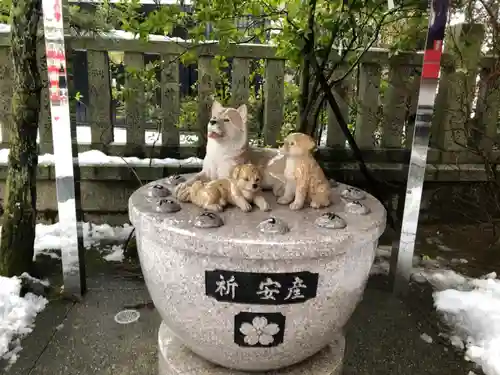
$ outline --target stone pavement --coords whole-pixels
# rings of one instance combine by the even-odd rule
[[[53,300],[37,319],[35,331],[22,342],[24,348],[18,361],[6,374],[15,375],[156,375],[157,366],[156,349],[156,335],[161,320],[156,312],[151,306],[140,309],[141,317],[137,322],[127,325],[118,325],[113,319],[115,314],[127,306],[144,303],[150,300],[143,282],[103,272],[89,277],[89,292],[81,303]],[[456,375],[467,375],[472,368],[471,364],[464,361],[461,354],[456,352],[436,336],[439,332],[432,314],[429,291],[421,290],[413,291],[408,303],[394,298],[387,290],[384,278],[378,277],[370,279],[364,298],[354,314],[347,328],[347,348],[344,369],[344,375],[376,374],[385,375],[451,374]],[[434,338],[434,343],[426,343],[420,336],[423,332]]]

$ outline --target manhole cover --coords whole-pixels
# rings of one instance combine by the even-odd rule
[[[124,310],[117,313],[114,318],[115,322],[119,324],[129,324],[135,322],[139,319],[140,315],[139,311],[135,310]]]

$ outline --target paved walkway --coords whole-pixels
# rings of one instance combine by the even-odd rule
[[[89,277],[89,292],[81,303],[53,300],[37,319],[35,331],[22,342],[24,348],[18,361],[7,373],[13,375],[156,375],[156,334],[160,319],[153,307],[141,308],[141,316],[138,322],[127,325],[116,324],[113,319],[114,315],[125,307],[147,302],[149,297],[142,281],[123,278],[108,270]],[[461,355],[438,339],[438,328],[434,326],[429,292],[424,290],[414,290],[408,304],[396,299],[386,290],[385,279],[378,277],[370,280],[363,300],[354,314],[347,328],[347,349],[344,370],[345,375],[377,374],[386,375],[452,374],[457,375],[467,375],[472,365],[464,361]],[[421,339],[422,332],[434,337],[434,343],[430,344]]]

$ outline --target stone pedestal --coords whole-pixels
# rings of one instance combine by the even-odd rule
[[[160,327],[158,335],[159,347],[159,375],[233,375],[256,374],[279,375],[341,375],[345,345],[345,340],[343,336],[339,334],[328,346],[312,357],[296,365],[273,371],[265,372],[243,372],[222,367],[216,365],[203,359],[192,352],[183,345],[168,328],[163,322]]]
[[[331,191],[332,205],[324,209],[305,208],[296,212],[278,204],[270,192],[263,193],[272,210],[266,213],[256,209],[246,213],[232,206],[220,213],[205,212],[192,204],[177,202],[171,195],[181,176],[162,179],[141,187],[131,197],[129,203],[130,219],[136,230],[138,251],[144,278],[153,301],[164,322],[176,340],[169,339],[170,334],[160,335],[163,374],[200,374],[204,372],[234,374],[239,371],[321,375],[335,374],[343,356],[343,341],[338,338],[361,297],[374,259],[378,240],[385,228],[386,213],[382,205],[372,196],[358,189],[342,184],[333,184]],[[229,373],[216,366],[232,369]],[[203,370],[193,372],[197,365]],[[181,349],[180,343],[188,349]]]

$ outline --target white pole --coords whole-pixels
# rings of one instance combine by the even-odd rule
[[[392,249],[391,260],[391,274],[394,279],[393,289],[396,294],[403,295],[407,292],[412,270],[412,266],[421,201],[422,192],[425,175],[431,125],[439,77],[442,48],[449,6],[449,0],[431,0],[428,32],[421,77],[421,82],[412,143],[402,224],[399,245]]]
[[[81,226],[77,218],[76,202],[75,187],[73,155],[73,147],[77,150],[76,131],[72,137],[67,79],[67,68],[64,35],[64,28],[62,0],[42,0],[44,29],[49,86],[50,105],[55,165],[56,185],[62,258],[62,265],[64,285],[64,293],[67,297],[78,298],[86,291],[85,272]]]

